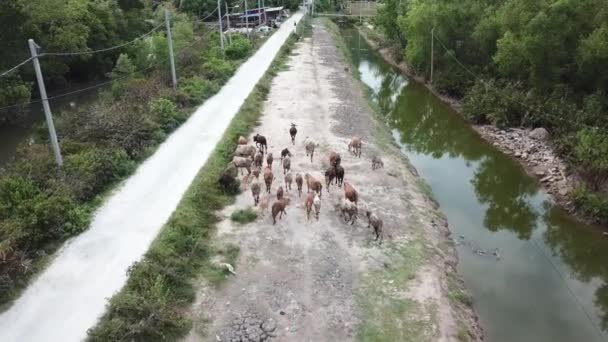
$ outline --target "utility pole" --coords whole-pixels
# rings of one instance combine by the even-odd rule
[[[175,64],[173,47],[170,20],[170,14],[168,9],[165,9],[165,18],[167,34],[168,43],[170,59],[171,68],[172,80],[173,89],[176,90],[177,88],[177,82]]]
[[[244,13],[246,21],[246,27],[247,37],[249,38],[250,36],[249,31],[248,8],[247,0],[245,0],[245,11]]]
[[[267,18],[265,10],[265,4],[264,0],[262,0],[263,13],[264,17],[264,24],[267,25],[268,25],[267,20]]]
[[[222,19],[221,8],[220,0],[217,1],[218,7],[218,16],[219,22],[220,40],[222,52],[225,58],[224,42],[223,31]]]
[[[228,35],[229,44],[233,43],[231,41],[230,26],[230,22],[229,17],[230,13],[229,11],[227,2],[225,2],[225,4],[226,14],[225,14],[227,19]]]
[[[63,165],[63,161],[55,129],[51,111],[47,96],[44,82],[38,57],[37,48],[40,48],[35,43],[33,39],[29,39],[28,42],[36,74],[37,81],[44,110],[47,124],[49,131],[51,143],[57,165],[61,168]]]
[[[262,15],[261,0],[258,0],[258,8],[257,12],[258,16],[258,25],[261,25],[262,19]]]
[[[434,28],[435,30],[434,26],[431,31],[431,60],[430,65],[431,63],[430,82],[432,85],[433,81],[434,63]]]

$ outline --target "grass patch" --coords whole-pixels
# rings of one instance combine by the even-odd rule
[[[218,256],[226,262],[235,263],[239,248],[232,246],[215,247],[210,241],[219,218],[216,214],[217,210],[234,201],[234,197],[221,191],[217,181],[226,164],[230,161],[239,136],[248,134],[256,124],[262,112],[264,102],[270,89],[271,82],[281,64],[285,62],[297,39],[294,35],[290,35],[270,67],[241,107],[207,162],[197,175],[170,219],[141,261],[133,265],[128,272],[129,278],[124,288],[110,300],[108,307],[98,324],[89,331],[88,341],[158,341],[177,340],[190,330],[191,324],[187,314],[187,308],[195,297],[193,279],[202,274],[209,282],[217,284],[226,278],[226,271],[212,262]]]
[[[246,209],[240,209],[236,210],[231,214],[230,218],[231,220],[240,224],[246,224],[254,221],[257,217],[257,213],[250,207]]]
[[[424,239],[419,233],[414,239],[408,243],[400,242],[387,244],[387,254],[392,263],[383,269],[365,274],[362,278],[361,285],[356,294],[356,302],[362,314],[361,322],[357,330],[357,341],[434,341],[436,334],[436,307],[420,303],[411,299],[405,298],[400,293],[410,281],[414,280],[417,272],[427,259],[430,254]]]

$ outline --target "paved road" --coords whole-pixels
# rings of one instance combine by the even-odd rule
[[[127,268],[140,259],[178,204],[182,196],[199,170],[204,164],[242,103],[262,76],[286,39],[293,30],[294,20],[299,21],[303,15],[299,12],[295,14],[242,66],[217,95],[205,102],[191,117],[158,148],[157,152],[142,164],[133,176],[128,179],[121,188],[115,191],[97,212],[89,230],[66,244],[46,270],[28,288],[9,310],[0,316],[0,342],[28,342],[79,341],[85,338],[87,329],[93,326],[104,311],[107,300],[125,284]]]

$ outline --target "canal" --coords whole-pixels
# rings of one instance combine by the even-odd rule
[[[526,175],[521,166],[484,141],[460,116],[421,85],[409,79],[382,60],[358,34],[356,30],[346,29],[344,33],[353,63],[358,68],[360,80],[371,89],[371,100],[377,104],[390,127],[397,143],[432,189],[433,195],[448,218],[459,255],[458,270],[475,299],[474,303],[488,342],[531,341],[608,341],[608,239],[596,228],[579,223],[555,206],[536,180]]]

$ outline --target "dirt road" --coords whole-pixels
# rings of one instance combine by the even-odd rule
[[[360,84],[349,72],[328,28],[318,22],[314,25],[313,36],[299,44],[289,62],[289,70],[282,72],[274,79],[257,132],[268,137],[268,150],[274,154],[272,194],[262,194],[261,199],[274,203],[277,186],[285,185],[279,159],[280,151],[287,146],[292,154],[292,173],[310,173],[320,180],[329,164],[328,151],[341,153],[346,181],[354,185],[360,195],[359,218],[354,225],[345,224],[334,206],[344,195],[344,191],[333,184],[328,194],[324,184],[320,218],[307,220],[303,202],[307,189],[300,198],[294,189],[285,194],[291,199],[286,216],[274,226],[269,211],[252,223],[241,226],[227,219],[233,211],[254,205],[249,188],[237,198],[236,203],[224,210],[225,220],[219,224],[218,243],[237,243],[241,251],[233,276],[219,289],[201,285],[193,312],[195,326],[186,341],[349,341],[353,340],[398,341],[449,341],[468,337],[477,341],[480,336],[459,281],[454,272],[455,252],[449,239],[445,221],[428,198],[414,170],[390,142],[390,134],[376,121],[363,95]],[[377,243],[365,217],[363,206],[372,207],[384,221],[384,244]],[[363,138],[363,155],[359,159],[348,152],[347,143],[354,134]],[[319,144],[312,164],[305,154],[304,139],[311,139]],[[371,171],[371,159],[375,154],[383,157],[385,168]],[[297,123],[298,135],[293,146],[288,135],[290,123]]]

